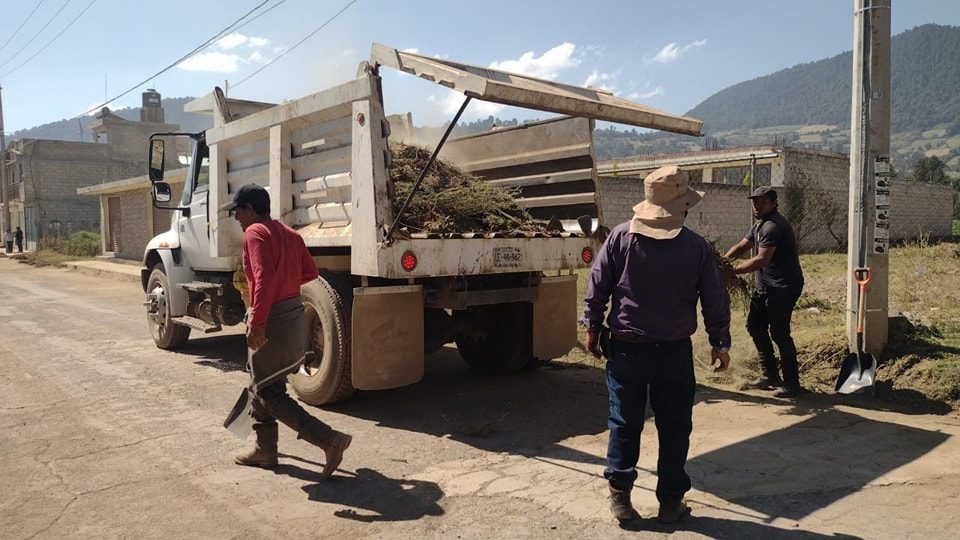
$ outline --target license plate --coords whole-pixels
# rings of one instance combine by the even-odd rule
[[[512,247],[500,247],[494,249],[494,266],[504,268],[520,267],[522,264],[522,253],[521,249]]]

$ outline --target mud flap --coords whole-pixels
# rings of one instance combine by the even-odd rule
[[[538,298],[533,307],[533,357],[542,360],[547,360],[563,356],[573,348],[577,341],[577,275],[563,276],[543,277],[539,289]]]
[[[399,387],[415,383],[422,379],[424,372],[424,305],[422,285],[387,287],[360,287],[354,289],[352,313],[352,385],[359,390],[379,390]]]

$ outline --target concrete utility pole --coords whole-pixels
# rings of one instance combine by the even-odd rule
[[[891,0],[854,0],[854,26],[849,198],[847,328],[849,342],[853,348],[856,341],[857,314],[859,291],[852,270],[858,267],[870,267],[872,277],[867,287],[863,345],[864,352],[880,356],[888,343],[889,201],[891,171],[890,162],[890,38]]]
[[[7,174],[6,151],[4,129],[2,98],[2,86],[0,86],[0,183],[2,183],[2,189],[0,189],[0,196],[2,196],[2,225],[3,229],[0,233],[5,234],[7,230],[12,229],[10,221],[8,183]]]

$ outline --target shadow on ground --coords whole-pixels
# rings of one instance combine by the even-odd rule
[[[687,465],[696,488],[764,515],[772,522],[776,517],[800,519],[862,489],[872,481],[928,453],[949,438],[945,433],[878,421],[834,409],[838,401],[872,409],[892,410],[891,404],[866,398],[837,400],[837,396],[809,393],[785,407],[786,402],[761,395],[699,386],[697,394],[698,407],[722,400],[748,404],[778,405],[774,413],[798,417],[794,424],[693,457]],[[427,358],[426,377],[418,384],[389,391],[363,392],[328,409],[376,423],[380,426],[452,439],[485,451],[541,459],[547,457],[554,463],[604,464],[604,457],[563,446],[562,442],[577,436],[602,434],[606,431],[607,397],[603,368],[577,364],[552,363],[511,376],[498,378],[478,376],[466,369],[455,350],[448,348]],[[311,499],[350,506],[335,515],[356,521],[403,521],[443,513],[438,503],[443,494],[435,483],[389,478],[368,468],[334,481],[320,481],[318,473],[285,463],[275,470],[313,483],[303,488]],[[200,364],[242,366],[246,359],[242,335],[197,339],[183,352],[197,357]],[[687,528],[710,536],[731,537],[755,535],[776,538],[794,538],[793,532],[755,523],[694,517]],[[649,425],[645,437],[652,437],[656,430]]]
[[[177,349],[177,353],[193,357],[197,365],[213,368],[225,372],[244,371],[246,366],[247,356],[247,351],[244,334],[231,334],[227,335],[220,334],[207,337],[192,337],[182,348]]]

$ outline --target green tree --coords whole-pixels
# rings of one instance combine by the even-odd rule
[[[909,178],[911,181],[934,183],[947,185],[951,184],[950,180],[946,173],[946,164],[936,156],[931,156],[922,158],[916,161],[913,166]]]

